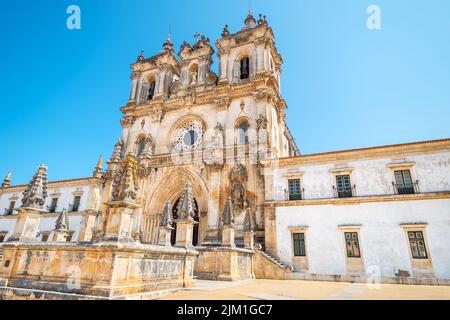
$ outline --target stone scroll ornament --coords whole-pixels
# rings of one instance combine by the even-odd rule
[[[40,165],[37,172],[33,176],[30,182],[26,188],[23,193],[22,203],[22,207],[34,208],[38,209],[42,209],[46,199],[47,195],[47,182],[48,184],[47,175],[47,167],[44,165]]]
[[[246,189],[245,184],[248,178],[248,174],[246,169],[244,165],[237,163],[232,169],[230,173],[230,178],[232,186],[232,190],[231,191],[233,204],[235,209],[243,210],[246,206],[247,202]]]

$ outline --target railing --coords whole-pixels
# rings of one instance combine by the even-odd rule
[[[348,198],[355,197],[356,195],[356,185],[354,185],[349,189],[340,189],[334,186],[333,187],[334,198]]]
[[[301,193],[297,193],[291,194],[288,190],[284,190],[285,194],[285,200],[288,201],[296,201],[303,200],[304,198],[304,188],[302,188],[300,192]]]
[[[412,185],[398,184],[394,183],[396,182],[392,182],[394,193],[396,195],[416,194],[420,194],[419,183],[417,180],[416,182],[411,184]]]
[[[79,208],[79,203],[78,205],[70,204],[69,205],[69,210],[67,211],[72,212],[78,212]]]
[[[56,211],[56,206],[47,206],[47,211],[50,213],[55,213]]]
[[[4,214],[7,215],[11,215],[13,214],[13,210],[15,209],[11,208],[5,208]]]

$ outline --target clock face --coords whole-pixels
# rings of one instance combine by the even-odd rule
[[[178,128],[175,130],[173,139],[175,146],[175,151],[179,152],[182,151],[190,151],[200,149],[203,139],[203,127],[201,121],[197,120],[192,120],[184,123]]]

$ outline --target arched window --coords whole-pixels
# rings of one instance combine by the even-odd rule
[[[150,81],[149,85],[148,90],[147,100],[152,100],[154,95],[155,89],[155,81]]]
[[[139,157],[143,152],[144,151],[146,142],[144,137],[142,137],[139,141],[138,139],[136,154],[137,157]]]
[[[240,60],[240,79],[248,79],[250,75],[249,57],[245,57]]]
[[[242,145],[247,145],[249,144],[248,129],[248,123],[244,121],[244,122],[241,123],[239,127],[239,144]]]

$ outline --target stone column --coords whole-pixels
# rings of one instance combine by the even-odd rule
[[[223,227],[222,238],[222,246],[228,247],[232,247],[232,248],[236,247],[235,244],[235,231],[234,226],[230,225],[229,226],[225,226]]]
[[[162,246],[170,247],[172,246],[171,241],[171,236],[173,229],[174,228],[168,227],[160,227],[159,230],[159,237],[158,244]]]
[[[246,249],[253,250],[254,248],[254,237],[255,233],[252,231],[247,231],[245,232],[244,233],[244,246]]]
[[[67,242],[67,239],[70,235],[70,233],[65,231],[61,231],[53,230],[50,236],[50,241],[53,242]]]
[[[134,240],[132,236],[133,216],[135,209],[139,207],[137,204],[125,201],[112,201],[107,204],[108,208],[108,215],[106,225],[106,230],[102,241],[125,242],[133,242]]]
[[[95,223],[97,215],[97,211],[93,210],[87,210],[84,215],[81,221],[80,225],[80,229],[78,238],[78,242],[91,242],[93,239],[93,234],[95,226]]]
[[[190,248],[193,247],[193,231],[194,225],[198,223],[194,221],[189,219],[179,219],[175,221],[177,227],[176,234],[176,242],[175,246],[180,247],[186,248]]]
[[[19,208],[18,210],[19,212],[17,220],[11,237],[9,238],[8,242],[14,242],[12,241],[23,242],[37,242],[37,234],[39,229],[41,214],[45,213],[46,211],[40,209],[32,208]]]

